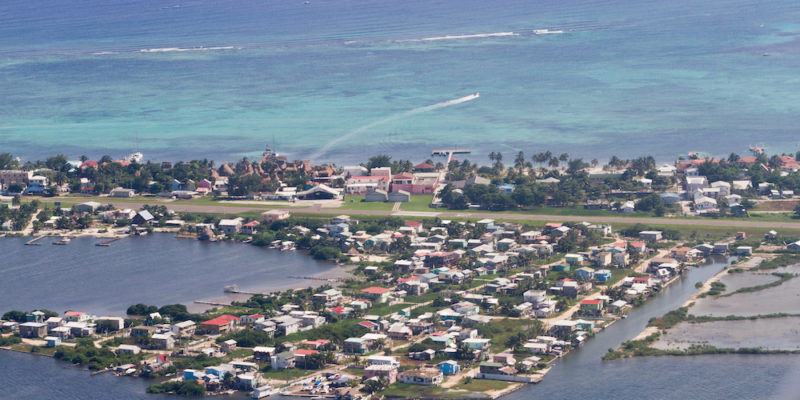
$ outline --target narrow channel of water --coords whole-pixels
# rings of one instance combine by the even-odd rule
[[[786,355],[744,355],[681,357],[648,357],[605,362],[600,359],[611,348],[616,348],[642,331],[650,318],[658,316],[679,307],[697,290],[694,285],[699,281],[704,281],[728,265],[726,258],[717,258],[711,264],[691,269],[680,279],[644,305],[630,311],[628,318],[619,321],[587,342],[583,347],[560,360],[540,384],[528,386],[505,397],[504,400],[543,399],[576,399],[585,397],[620,400],[665,399],[699,400],[716,399],[798,399],[800,391],[799,378],[800,356]]]

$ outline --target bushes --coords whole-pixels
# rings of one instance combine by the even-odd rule
[[[6,337],[0,336],[0,346],[6,347],[11,345],[18,344],[22,342],[21,338],[16,336],[8,336]]]
[[[668,329],[672,327],[678,323],[686,319],[688,315],[688,307],[682,307],[675,310],[669,312],[661,317],[655,318],[651,318],[648,323],[648,326],[653,326],[663,330],[664,329]]]
[[[190,358],[173,358],[173,364],[177,369],[181,370],[188,369],[192,369],[201,370],[209,366],[219,365],[223,362],[222,358],[210,357],[204,354],[203,354]]]
[[[155,384],[148,386],[147,393],[157,394],[160,393],[170,393],[170,392],[187,397],[200,397],[205,396],[205,388],[194,380],[190,381],[180,381],[182,382],[172,381],[166,382],[159,384]]]
[[[274,339],[268,334],[266,332],[248,329],[238,331],[229,333],[216,339],[218,344],[230,339],[236,340],[237,346],[244,347],[252,347],[266,345],[270,345],[274,343]]]

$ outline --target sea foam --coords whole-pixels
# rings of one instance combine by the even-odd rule
[[[155,53],[178,52],[203,51],[226,50],[241,49],[241,47],[229,46],[218,46],[214,47],[204,47],[182,48],[173,47],[169,48],[158,48],[140,49],[139,52],[142,53]]]
[[[432,41],[455,40],[483,38],[500,37],[519,36],[519,34],[514,32],[498,32],[496,33],[468,34],[462,35],[449,35],[432,37],[417,39],[411,39],[399,40],[396,42],[423,42]]]

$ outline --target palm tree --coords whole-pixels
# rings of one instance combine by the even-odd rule
[[[519,151],[515,159],[515,168],[517,168],[520,174],[521,174],[525,166],[525,161],[526,163],[525,157],[523,151]]]
[[[569,157],[568,153],[561,153],[563,154],[559,155],[558,160],[562,162],[566,162],[569,158]]]
[[[493,150],[488,157],[493,164],[496,158],[496,154]]]
[[[599,160],[597,158],[593,158],[591,161],[591,165],[593,168],[598,166],[599,164]]]
[[[556,168],[559,166],[559,160],[556,158],[551,158],[549,161],[548,165],[551,167]]]

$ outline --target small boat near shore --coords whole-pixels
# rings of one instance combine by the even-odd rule
[[[60,239],[51,243],[54,245],[67,245],[70,243],[71,239],[68,237],[64,237]]]

